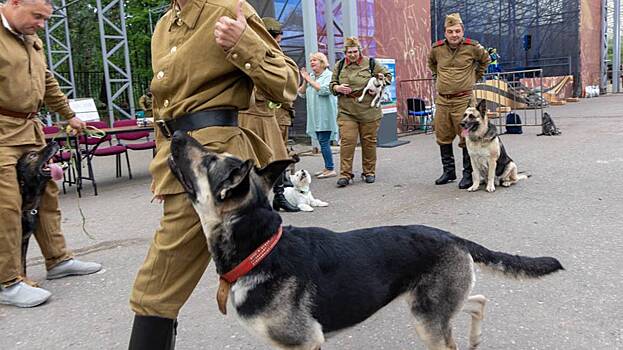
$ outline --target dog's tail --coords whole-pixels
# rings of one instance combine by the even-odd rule
[[[459,245],[462,245],[470,254],[475,262],[488,269],[493,272],[500,273],[506,276],[519,279],[526,278],[537,278],[565,269],[558,260],[552,257],[531,257],[516,255],[490,250],[474,242],[457,237]]]
[[[519,172],[517,175],[517,181],[522,180],[524,180],[529,178],[533,175],[523,172]]]

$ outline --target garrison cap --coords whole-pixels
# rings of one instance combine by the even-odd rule
[[[265,27],[268,31],[271,31],[277,33],[281,33],[282,31],[282,27],[281,23],[274,18],[270,17],[263,17],[262,20]]]
[[[355,37],[347,37],[344,42],[344,48],[351,47],[356,47],[361,48],[359,40]]]
[[[447,15],[445,19],[445,28],[459,24],[463,25],[463,23],[459,13],[454,13]]]

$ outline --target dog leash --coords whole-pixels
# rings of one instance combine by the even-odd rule
[[[70,133],[74,130],[71,126],[67,125],[65,130],[60,130],[53,136],[52,141],[55,141],[57,137],[64,133],[65,135],[65,143],[60,150],[61,152],[65,151],[70,153],[69,161],[69,165],[76,175],[78,174],[77,167],[76,158],[72,155],[74,155],[74,150],[70,146]],[[80,199],[79,195],[76,198],[78,210],[80,214],[81,218],[81,228],[83,232],[86,236],[92,240],[97,239],[91,234],[90,234],[86,228],[86,216],[81,206]],[[106,132],[93,126],[88,126],[81,132],[86,135],[84,136],[100,139],[106,136]]]

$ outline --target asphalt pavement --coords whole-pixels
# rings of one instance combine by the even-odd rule
[[[377,182],[369,185],[359,180],[342,190],[335,187],[336,178],[317,180],[311,185],[314,196],[331,204],[310,213],[282,213],[285,223],[300,226],[321,226],[338,231],[382,225],[424,224],[445,229],[493,249],[515,254],[557,257],[567,270],[539,280],[512,280],[478,271],[474,293],[483,294],[489,299],[483,324],[483,349],[623,349],[623,235],[621,215],[623,209],[623,95],[610,95],[548,109],[563,135],[537,137],[540,127],[526,127],[523,135],[502,135],[503,143],[521,171],[529,173],[532,177],[510,188],[499,188],[495,193],[459,191],[456,183],[440,186],[433,185],[441,170],[438,148],[431,134],[404,137],[411,142],[400,147],[378,149]],[[133,317],[128,305],[128,299],[135,275],[144,258],[161,214],[161,206],[150,201],[148,165],[151,152],[132,152],[131,159],[134,179],[114,178],[114,159],[97,159],[95,163],[99,194],[95,197],[88,183],[80,201],[72,187],[61,198],[64,230],[68,244],[80,259],[102,262],[105,269],[94,275],[47,281],[41,254],[33,242],[28,259],[30,276],[54,294],[46,304],[29,310],[0,305],[0,349],[126,349]],[[180,315],[176,349],[270,349],[262,341],[251,336],[231,315],[221,316],[215,301],[217,277],[211,264]],[[424,349],[415,333],[414,324],[404,300],[398,299],[365,322],[328,339],[322,350],[343,349]],[[468,314],[461,314],[454,323],[454,333],[460,348],[467,348]],[[305,156],[297,166],[313,172],[322,168],[322,156]],[[87,230],[94,239],[83,233],[80,209],[85,213]],[[360,173],[360,149],[355,156],[355,172]],[[460,161],[459,150],[455,142],[455,154]]]

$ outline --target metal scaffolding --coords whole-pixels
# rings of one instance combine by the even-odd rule
[[[73,62],[72,56],[67,13],[67,6],[65,0],[60,0],[60,6],[55,6],[54,11],[50,19],[45,26],[45,38],[47,50],[48,62],[48,68],[59,82],[60,87],[69,98],[75,98],[76,91],[75,86]]]
[[[97,0],[97,8],[98,20],[100,31],[100,38],[104,69],[108,113],[111,125],[114,120],[114,112],[116,111],[129,118],[133,117],[135,112],[130,62],[126,28],[124,2],[120,0],[104,1],[106,0]],[[129,106],[121,106],[115,101],[125,101],[129,101]]]

